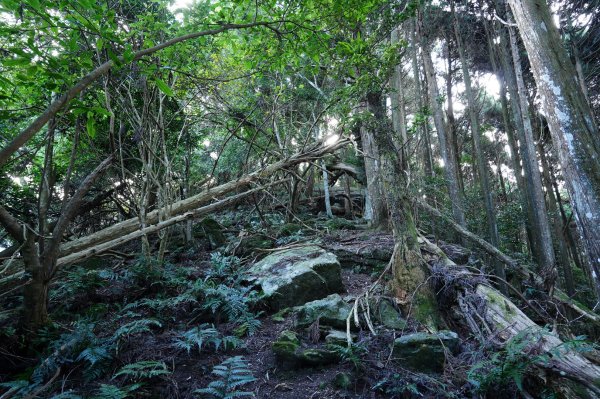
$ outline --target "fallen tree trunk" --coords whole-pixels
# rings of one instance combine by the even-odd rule
[[[281,183],[288,181],[288,179],[283,179],[247,191],[227,198],[197,209],[171,218],[153,225],[120,236],[114,239],[66,256],[58,259],[57,264],[59,266],[76,262],[99,254],[135,239],[147,234],[153,233],[183,221],[205,215],[209,213],[218,211],[230,206],[257,192]]]
[[[538,286],[543,286],[543,279],[532,271],[521,265],[516,260],[505,254],[483,239],[456,223],[428,204],[421,200],[416,200],[417,206],[434,216],[442,219],[447,223],[459,234],[492,256],[508,265],[510,270],[518,274],[525,279],[533,278]],[[600,326],[600,316],[590,311],[583,308],[570,299],[567,294],[555,287],[552,294],[552,298],[567,308],[584,317],[595,324]]]
[[[523,353],[537,368],[553,374],[560,378],[566,378],[579,384],[596,395],[600,395],[600,368],[555,335],[538,325],[525,314],[507,297],[481,279],[477,279],[465,268],[457,265],[443,254],[440,248],[421,236],[419,240],[424,250],[434,255],[434,261],[430,262],[433,269],[434,279],[440,281],[441,287],[436,292],[442,297],[439,301],[448,303],[451,297],[460,309],[452,315],[460,314],[463,319],[461,324],[468,328],[474,336],[479,337],[483,341],[492,341],[504,348],[511,340],[519,338],[524,339]]]
[[[305,152],[296,154],[288,158],[268,166],[261,170],[243,176],[236,180],[209,189],[191,197],[175,202],[169,206],[169,215],[177,216],[201,207],[220,197],[245,187],[261,178],[268,177],[280,170],[288,168],[301,163],[315,160],[349,143],[347,140],[341,140],[335,144],[327,146],[319,145]],[[140,223],[138,218],[132,218],[108,227],[90,235],[65,243],[60,248],[60,258],[85,250],[134,232],[140,229]],[[145,220],[147,224],[153,225],[159,222],[159,216],[167,211],[163,208],[148,213]]]

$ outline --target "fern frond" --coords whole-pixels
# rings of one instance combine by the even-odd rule
[[[213,381],[205,388],[199,389],[195,391],[197,393],[210,395],[215,398],[222,399],[241,397],[254,397],[253,392],[241,391],[237,389],[256,380],[253,376],[242,356],[236,356],[227,359],[220,364],[214,367],[212,373],[216,375],[220,379]]]
[[[139,362],[128,364],[121,368],[113,377],[113,379],[120,376],[125,376],[126,378],[136,380],[147,379],[169,374],[171,373],[166,364],[161,361],[139,361]]]

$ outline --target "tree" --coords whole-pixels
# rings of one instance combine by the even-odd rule
[[[510,5],[527,51],[538,89],[542,98],[542,106],[547,119],[554,144],[558,152],[565,181],[575,209],[577,224],[585,246],[598,298],[600,298],[600,214],[600,135],[587,101],[578,81],[573,81],[577,74],[562,43],[557,29],[553,22],[549,7],[545,0],[509,0]]]

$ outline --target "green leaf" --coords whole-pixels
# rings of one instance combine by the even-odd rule
[[[93,117],[93,113],[89,112],[88,112],[87,116],[87,120],[86,127],[88,135],[93,139],[95,138],[96,134],[95,121]]]
[[[172,91],[171,87],[169,87],[167,83],[166,83],[162,80],[157,78],[155,81],[156,84],[160,91],[164,93],[165,95],[170,96],[174,96],[174,92]]]

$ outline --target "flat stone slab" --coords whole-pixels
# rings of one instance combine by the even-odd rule
[[[270,308],[277,310],[305,304],[307,302],[323,298],[331,294],[344,291],[341,275],[341,268],[336,256],[314,245],[309,245],[275,252],[258,262],[249,269],[247,280],[259,287],[264,292],[264,300]]]

